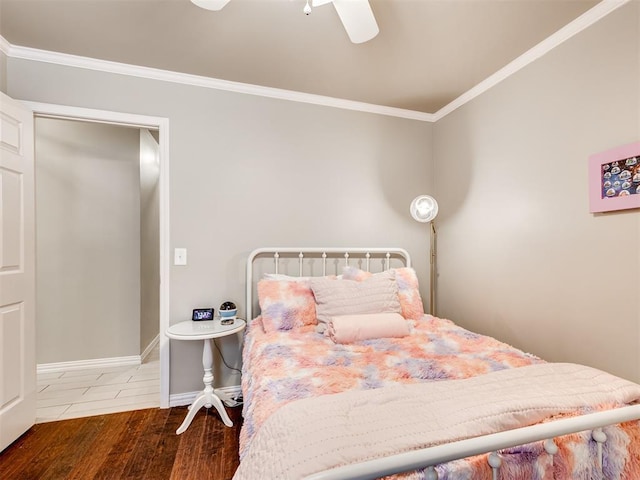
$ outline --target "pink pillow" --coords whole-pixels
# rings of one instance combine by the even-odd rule
[[[316,324],[316,312],[314,296],[308,281],[291,281],[262,279],[258,283],[257,290],[264,331],[268,333],[279,330],[289,330],[308,325]]]
[[[406,336],[410,334],[409,324],[406,319],[397,313],[377,313],[373,314],[345,315],[332,317],[328,323],[327,334],[334,342],[343,344],[356,342],[364,340],[382,338],[396,338]]]
[[[318,326],[315,330],[320,333],[324,332],[330,318],[337,315],[391,312],[402,312],[398,296],[398,291],[394,271],[388,271],[364,281],[344,280],[332,280],[324,278],[314,278],[309,282],[315,298]]]
[[[418,320],[424,315],[424,306],[419,291],[419,283],[415,271],[411,268],[404,267],[395,269],[395,277],[398,288],[398,295],[401,307],[402,315],[404,318]],[[343,271],[343,278],[358,281],[362,281],[370,277],[375,274],[350,266],[346,266]]]

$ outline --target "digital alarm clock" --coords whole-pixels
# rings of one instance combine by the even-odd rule
[[[214,319],[214,308],[200,308],[198,309],[193,309],[192,318],[193,321],[208,321]]]

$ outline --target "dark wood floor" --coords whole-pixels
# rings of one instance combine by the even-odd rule
[[[182,422],[187,412],[186,407],[176,407],[168,409],[151,409],[46,423],[36,425],[0,454],[0,480],[67,480],[113,479],[158,480],[164,479],[179,480],[226,480],[231,479],[238,464],[238,438],[242,419],[240,407],[226,409],[235,425],[231,428],[225,426],[214,409],[201,409],[186,432],[176,436],[175,431]]]

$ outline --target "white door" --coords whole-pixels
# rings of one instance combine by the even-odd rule
[[[35,423],[36,403],[35,316],[35,254],[34,183],[34,149],[33,112],[18,102],[0,92],[0,452],[4,449]]]

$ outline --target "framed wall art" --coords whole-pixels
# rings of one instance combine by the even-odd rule
[[[636,208],[640,208],[640,142],[625,145],[589,156],[589,188],[590,212],[595,213]]]

